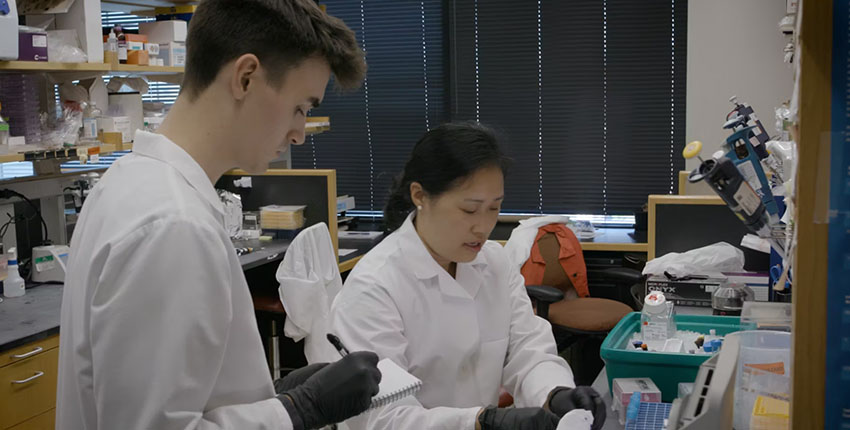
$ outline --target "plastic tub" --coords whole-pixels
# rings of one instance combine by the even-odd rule
[[[740,348],[736,378],[734,420],[734,429],[745,430],[749,429],[754,404],[759,395],[782,400],[790,400],[791,340],[791,333],[776,331],[743,331],[731,335],[738,337]]]
[[[607,336],[601,347],[600,354],[605,363],[610,392],[613,378],[636,378],[647,377],[652,379],[662,392],[662,401],[669,403],[677,397],[679,382],[694,382],[700,365],[712,356],[709,355],[696,355],[685,353],[653,352],[623,349],[625,345],[629,342],[633,334],[640,331],[640,312],[633,312],[624,317]],[[728,316],[676,315],[677,330],[688,330],[709,335],[710,329],[715,329],[718,335],[723,336],[740,330],[740,318]]]

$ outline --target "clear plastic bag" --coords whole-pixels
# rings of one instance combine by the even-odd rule
[[[88,61],[87,54],[80,47],[79,39],[75,30],[52,30],[47,32],[48,38],[48,57],[52,62],[73,63],[84,63]]]
[[[704,274],[723,272],[742,272],[745,260],[743,251],[726,242],[719,242],[714,244],[682,253],[670,253],[647,262],[642,274],[662,276],[666,272],[674,276],[680,276]]]
[[[47,114],[42,114],[42,127],[44,131],[42,137],[42,145],[47,149],[55,149],[69,146],[73,146],[78,143],[80,130],[82,126],[83,112],[74,108],[65,107],[62,112],[61,116],[52,120],[48,120]]]

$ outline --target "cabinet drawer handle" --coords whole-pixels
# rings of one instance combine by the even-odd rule
[[[12,384],[24,384],[32,381],[39,378],[45,374],[41,371],[37,371],[36,374],[30,377],[23,380],[12,381]]]
[[[12,355],[13,360],[14,359],[21,359],[29,357],[39,353],[43,351],[43,347],[36,347],[35,349],[29,352],[24,354]]]

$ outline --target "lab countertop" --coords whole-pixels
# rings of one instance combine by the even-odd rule
[[[61,303],[63,292],[63,284],[46,284],[28,288],[24,296],[16,298],[4,298],[0,306],[0,352],[6,351],[19,346],[46,338],[59,333]]]
[[[251,239],[247,240],[234,240],[233,243],[236,248],[252,248],[253,252],[239,256],[239,260],[243,270],[248,270],[268,263],[281,261],[286,251],[291,243],[291,240],[283,240],[261,241],[258,239]]]

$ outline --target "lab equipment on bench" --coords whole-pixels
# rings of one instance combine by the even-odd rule
[[[69,257],[70,247],[66,245],[50,245],[44,246],[34,247],[32,253],[33,268],[32,275],[33,282],[65,282],[66,267]]]
[[[724,128],[728,128],[738,131],[751,127],[751,133],[747,140],[751,145],[757,156],[760,163],[769,171],[773,174],[776,184],[780,184],[785,182],[785,176],[781,165],[775,156],[768,151],[767,144],[770,138],[763,125],[756,115],[753,108],[749,105],[745,103],[738,103],[737,96],[732,96],[729,101],[734,104],[734,108],[727,116]]]
[[[19,46],[18,24],[19,20],[16,5],[16,0],[0,0],[0,60],[17,60],[19,53]]]
[[[758,429],[767,422],[774,425],[771,429],[789,428],[787,417],[773,416],[766,420],[765,411],[769,409],[781,409],[790,400],[790,333],[761,330],[763,331],[742,331],[727,335],[721,352],[702,364],[696,379],[693,392],[685,397],[674,401],[667,430],[697,430],[723,428]],[[765,405],[764,398],[777,399],[780,405]]]
[[[612,409],[618,412],[620,425],[625,425],[627,410],[633,406],[632,401],[634,395],[637,394],[638,406],[642,402],[661,402],[661,392],[655,384],[650,378],[618,378],[613,381],[613,400]]]
[[[737,130],[731,135],[727,139],[724,146],[726,152],[725,156],[731,160],[746,180],[758,194],[770,215],[778,220],[779,214],[779,210],[772,193],[771,189],[771,185],[766,176],[759,156],[751,142],[752,134],[755,130],[755,126],[751,126]],[[764,151],[764,144],[759,147]]]
[[[772,216],[768,211],[762,199],[744,177],[738,167],[727,156],[722,156],[718,159],[711,159],[705,160],[689,175],[689,181],[693,183],[705,180],[745,225],[750,231],[767,240],[776,251],[784,258],[785,253],[784,232],[775,235],[774,229],[779,229],[778,216]],[[685,158],[692,158],[695,148],[686,148]]]
[[[604,340],[600,349],[600,355],[605,363],[609,389],[613,394],[613,380],[619,378],[650,378],[661,391],[663,402],[672,402],[678,394],[678,384],[682,382],[693,382],[697,375],[700,365],[712,356],[702,353],[677,353],[661,351],[644,351],[633,347],[631,343],[635,334],[640,332],[640,313],[634,312],[623,318]],[[740,330],[740,319],[735,317],[704,315],[676,315],[677,332],[689,331],[701,334],[709,341]],[[683,345],[685,349],[695,349],[692,341]],[[711,329],[715,329],[715,337],[709,334]],[[726,349],[725,342],[721,351]]]
[[[751,301],[755,300],[755,295],[752,289],[743,283],[723,282],[712,294],[712,306],[714,315],[740,316],[745,301]]]
[[[18,269],[17,255],[16,248],[10,248],[8,255],[8,263],[7,276],[3,283],[5,297],[11,298],[23,296],[25,293],[25,280],[20,275]]]
[[[662,292],[654,291],[648,294],[645,298],[641,316],[641,333],[644,340],[648,341],[655,340],[664,341],[674,336],[676,331],[676,327],[674,309],[673,303],[668,301]]]
[[[732,428],[734,405],[734,379],[736,374],[739,349],[738,339],[729,336],[721,352],[715,355],[701,365],[695,380],[695,384],[692,392],[684,397],[674,400],[668,419],[667,430],[712,430],[720,428],[727,429]]]

